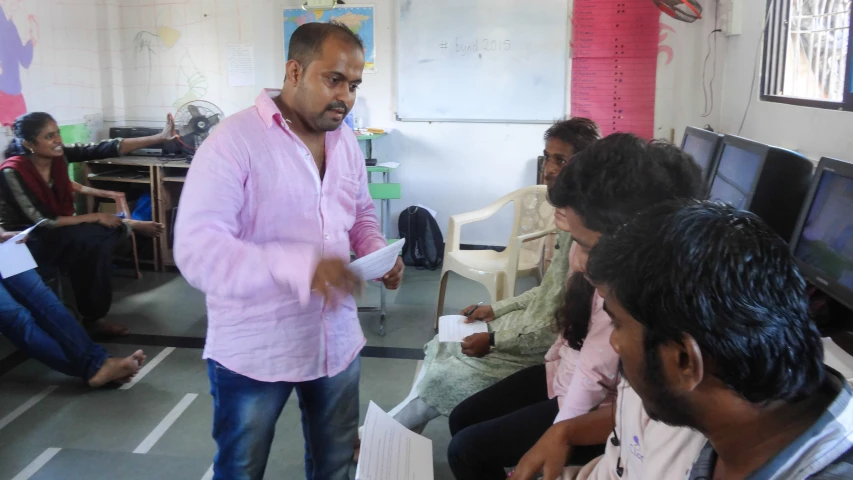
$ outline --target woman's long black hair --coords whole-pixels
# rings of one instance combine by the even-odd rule
[[[18,117],[14,123],[13,128],[13,132],[15,136],[6,148],[4,154],[4,158],[10,158],[16,156],[22,156],[30,153],[28,149],[23,145],[24,140],[33,143],[37,140],[39,134],[48,123],[55,120],[49,114],[42,112],[31,112]]]
[[[593,304],[593,296],[595,292],[595,288],[586,278],[582,272],[575,272],[570,275],[561,304],[555,312],[555,325],[557,330],[567,342],[569,347],[576,350],[580,350],[588,333]]]

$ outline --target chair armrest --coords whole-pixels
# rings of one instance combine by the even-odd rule
[[[508,195],[499,199],[486,207],[473,211],[453,215],[450,217],[447,235],[447,240],[445,244],[445,257],[448,252],[454,251],[459,249],[461,232],[461,227],[464,225],[488,219],[500,210],[513,199]]]
[[[506,250],[507,258],[507,267],[504,280],[505,281],[504,290],[510,296],[514,295],[515,282],[522,243],[542,238],[558,231],[557,227],[544,230],[517,236],[511,238]]]
[[[558,233],[559,229],[555,228],[550,229],[523,235],[516,237],[519,244],[530,241],[545,237],[553,233]]]

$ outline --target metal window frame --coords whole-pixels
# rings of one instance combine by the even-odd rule
[[[761,71],[760,100],[777,103],[814,108],[847,111],[853,111],[853,9],[851,9],[851,19],[848,34],[848,48],[844,84],[844,96],[841,102],[826,101],[786,96],[774,93],[784,91],[784,70],[787,59],[787,54],[789,26],[790,4],[789,0],[767,0],[767,11],[770,16],[764,41]]]

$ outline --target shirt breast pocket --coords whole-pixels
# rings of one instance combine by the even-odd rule
[[[354,224],[358,208],[358,199],[360,187],[360,183],[356,178],[348,176],[341,176],[339,180],[338,187],[339,206],[341,210],[343,222],[345,226],[345,230],[349,231]]]

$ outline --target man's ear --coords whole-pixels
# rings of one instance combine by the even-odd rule
[[[698,387],[704,377],[704,361],[701,349],[698,344],[692,336],[684,334],[680,342],[668,342],[660,347],[662,360],[664,364],[664,368],[668,373],[673,387],[683,391],[691,391]]]
[[[293,86],[296,86],[300,81],[303,74],[303,70],[301,65],[298,61],[294,60],[289,60],[286,62],[285,75],[285,84],[289,83]]]

